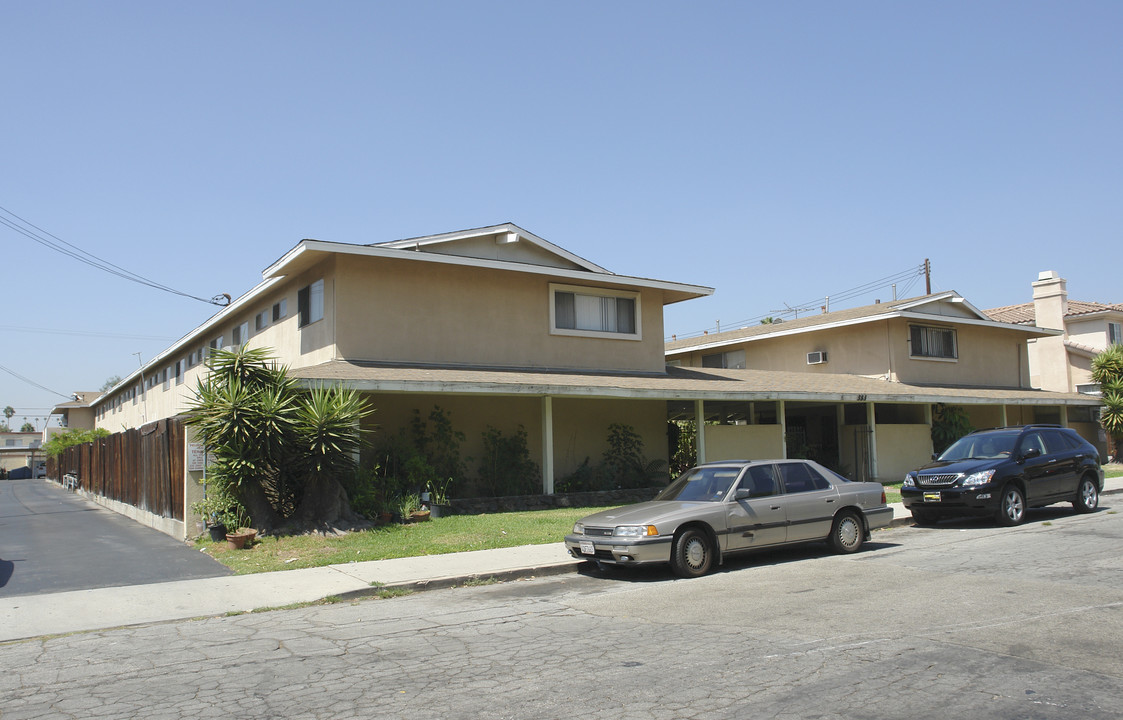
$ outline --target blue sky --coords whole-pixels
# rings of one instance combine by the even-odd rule
[[[712,286],[714,296],[667,307],[666,332],[683,335],[800,307],[932,261],[934,290],[956,289],[980,309],[1026,301],[1039,271],[1058,270],[1076,299],[1123,303],[1118,274],[1123,188],[1123,4],[1116,2],[333,2],[69,2],[20,0],[3,4],[0,206],[114,264],[191,295],[242,294],[260,280],[260,271],[303,238],[367,244],[511,221],[617,273]],[[75,262],[0,225],[6,313],[0,324],[0,365],[59,393],[98,388],[110,375],[124,375],[209,316],[214,306],[136,285]],[[17,408],[16,424],[63,399],[0,371],[0,404]],[[850,307],[892,297],[883,287],[845,302]],[[924,292],[920,277],[899,282],[901,296]]]

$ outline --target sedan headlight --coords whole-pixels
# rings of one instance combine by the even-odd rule
[[[995,472],[995,469],[973,473],[965,477],[962,481],[962,486],[966,487],[983,485],[989,483]]]
[[[639,526],[616,526],[614,530],[613,535],[617,537],[642,537],[659,535],[654,525],[641,525]]]
[[[911,472],[905,475],[902,485],[902,487],[911,488],[916,488],[916,474]]]
[[[582,522],[578,522],[573,526],[572,533],[576,535],[584,535],[584,527]]]

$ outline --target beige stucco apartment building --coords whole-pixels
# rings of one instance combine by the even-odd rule
[[[606,449],[609,424],[628,424],[642,437],[649,459],[668,458],[668,420],[692,420],[704,430],[696,437],[699,460],[815,454],[853,476],[893,480],[930,456],[931,407],[937,402],[965,406],[978,427],[1046,420],[1076,425],[1073,414],[1097,401],[1077,394],[1040,392],[1030,388],[1026,340],[1055,334],[1039,328],[994,322],[952,293],[822,315],[763,329],[749,328],[664,344],[663,306],[712,294],[707,286],[617,275],[515,225],[503,225],[365,246],[304,239],[265,269],[260,283],[88,405],[95,425],[116,432],[183,413],[211,349],[237,346],[268,347],[304,386],[338,382],[364,392],[375,410],[367,429],[390,434],[439,405],[464,438],[463,456],[480,456],[482,432],[490,426],[509,434],[523,428],[545,492],[589,457],[595,463]],[[188,486],[186,504],[197,498]]]
[[[718,410],[720,403],[710,403],[703,411],[708,459],[743,455],[746,451],[811,455],[854,476],[894,480],[926,460],[932,451],[931,430],[933,404],[962,406],[975,428],[1041,422],[1071,425],[1092,441],[1099,436],[1091,411],[1096,402],[1073,393],[1046,393],[1032,387],[1026,341],[1054,336],[1058,331],[995,321],[952,290],[919,297],[808,316],[789,321],[751,326],[666,343],[667,363],[696,371],[712,368],[735,378],[740,373],[764,373],[808,390],[803,399],[789,393],[777,410],[770,406],[762,417],[757,404],[748,412],[744,403],[733,412]]]

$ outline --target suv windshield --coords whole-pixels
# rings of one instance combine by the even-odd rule
[[[951,445],[939,456],[938,461],[956,461],[974,459],[1000,459],[1010,457],[1019,436],[1018,431],[1009,433],[990,433],[964,436]]]
[[[655,500],[666,501],[671,500],[705,502],[718,502],[722,500],[742,471],[740,467],[697,467],[682,475],[656,496]]]

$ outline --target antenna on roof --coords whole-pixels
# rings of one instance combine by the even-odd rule
[[[806,312],[816,309],[811,307],[798,307],[794,308],[785,302],[785,310],[773,310],[769,312],[780,313],[784,312],[793,313],[796,320],[799,316],[799,312]]]

